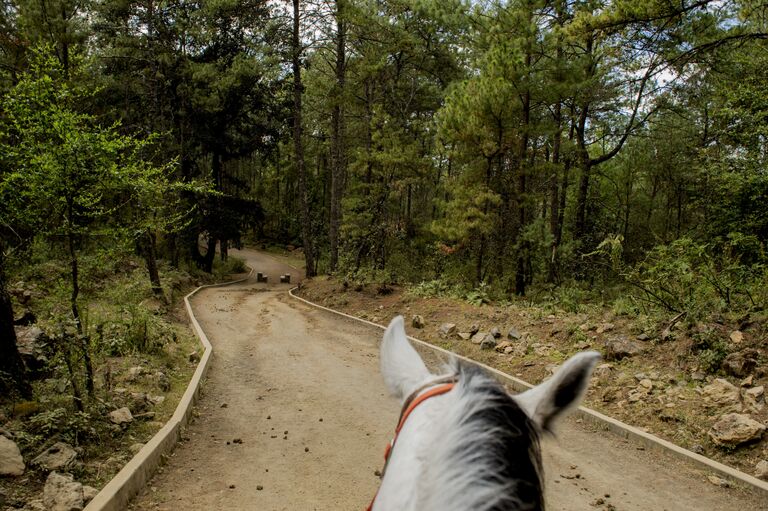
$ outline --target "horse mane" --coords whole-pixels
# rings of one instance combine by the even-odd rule
[[[417,490],[418,509],[453,511],[540,511],[544,510],[541,455],[538,429],[516,402],[499,383],[474,366],[453,360],[451,370],[460,376],[454,390],[456,402],[435,425],[434,442],[429,448],[430,456]]]

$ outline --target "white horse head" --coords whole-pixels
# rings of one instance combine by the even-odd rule
[[[456,383],[451,389],[422,401],[403,422],[389,457],[379,491],[372,505],[373,511],[491,511],[543,510],[544,506],[539,438],[542,432],[551,432],[556,421],[581,401],[593,368],[601,356],[596,352],[583,352],[569,359],[551,379],[520,395],[512,396],[495,380],[473,365],[452,361],[447,372],[455,377]],[[430,392],[431,382],[446,380],[431,373],[406,337],[402,317],[396,317],[385,332],[381,348],[381,370],[387,387],[395,397],[407,403],[419,395]]]

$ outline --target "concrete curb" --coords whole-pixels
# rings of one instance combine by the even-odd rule
[[[184,297],[185,307],[194,331],[204,347],[204,352],[194,374],[173,415],[168,421],[96,496],[85,508],[84,511],[119,511],[125,509],[130,501],[144,486],[151,478],[157,468],[171,452],[181,437],[182,429],[187,426],[195,403],[199,395],[202,380],[207,373],[212,353],[212,346],[193,313],[190,298],[201,290],[207,288],[227,286],[247,281],[253,274],[252,268],[247,277],[229,282],[200,286]]]
[[[768,483],[757,478],[705,457],[682,448],[670,442],[583,406],[573,412],[574,416],[626,439],[636,442],[645,448],[666,453],[690,463],[701,469],[709,471],[754,490],[768,497]],[[428,349],[442,353],[465,361],[481,367],[509,383],[515,391],[520,392],[533,388],[531,384],[486,365],[449,351],[408,335],[409,340]],[[384,330],[387,327],[315,303],[295,295],[294,291],[299,287],[294,287],[288,291],[291,297],[313,307],[330,312],[334,314]]]

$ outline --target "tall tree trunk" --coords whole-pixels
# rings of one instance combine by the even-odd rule
[[[205,255],[202,259],[203,269],[208,273],[212,273],[212,269],[215,257],[215,250],[218,239],[213,235],[209,235],[207,242],[207,251]]]
[[[153,294],[164,301],[164,297],[157,264],[157,258],[156,237],[154,233],[150,231],[147,231],[144,236],[144,256]]]
[[[523,234],[528,222],[527,203],[527,174],[529,162],[527,157],[529,140],[529,131],[531,103],[530,85],[526,84],[521,96],[522,108],[521,131],[518,152],[518,166],[517,199],[519,211],[519,223],[518,236]],[[527,280],[527,254],[530,248],[528,243],[524,241],[518,254],[515,281],[515,295],[524,296]],[[530,80],[530,70],[532,59],[530,38],[526,45],[525,65],[527,73],[526,80]],[[529,18],[532,19],[532,11]]]
[[[336,0],[336,63],[335,67],[336,83],[332,116],[332,128],[331,139],[333,161],[331,172],[331,189],[329,231],[330,253],[329,269],[331,273],[335,272],[338,264],[339,236],[342,212],[341,203],[343,193],[346,170],[346,163],[344,139],[344,100],[346,63],[346,23],[344,19],[344,0]]]
[[[72,289],[70,300],[71,309],[77,332],[76,336],[76,340],[82,353],[84,367],[86,379],[86,389],[89,397],[94,397],[94,389],[93,368],[90,351],[90,341],[84,330],[80,314],[78,302],[80,288],[79,287],[79,262],[77,256],[76,241],[76,237],[72,228],[74,220],[73,202],[68,200],[67,221],[69,225],[69,231],[67,235],[68,247],[70,259],[70,270]]]
[[[32,397],[32,390],[20,355],[18,350],[17,339],[14,327],[14,316],[11,298],[8,292],[5,271],[5,248],[2,239],[0,239],[0,394],[9,396],[13,390],[23,398],[28,399]]]
[[[303,89],[301,75],[301,57],[302,51],[300,37],[300,0],[293,0],[292,64],[293,72],[293,113],[294,121],[293,131],[295,159],[295,163],[299,181],[299,190],[302,225],[302,240],[304,248],[306,271],[306,277],[315,277],[314,249],[312,238],[310,210],[302,135],[302,99]]]

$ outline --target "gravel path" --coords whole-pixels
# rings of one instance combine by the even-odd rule
[[[288,297],[288,286],[275,284],[279,275],[290,271],[295,283],[300,274],[269,256],[246,249],[240,253],[256,271],[268,273],[271,284],[255,284],[255,280],[229,287],[205,289],[194,298],[195,313],[214,346],[214,357],[194,421],[168,463],[130,507],[136,510],[363,510],[379,485],[374,471],[381,468],[383,447],[389,441],[400,406],[387,395],[378,368],[378,344],[382,331],[311,308]],[[677,460],[639,449],[636,445],[571,420],[561,427],[557,438],[544,442],[549,511],[599,510],[636,511],[663,510],[768,510],[768,503],[739,489],[716,487],[706,480],[707,475]],[[424,354],[433,363],[438,361],[432,354]]]

